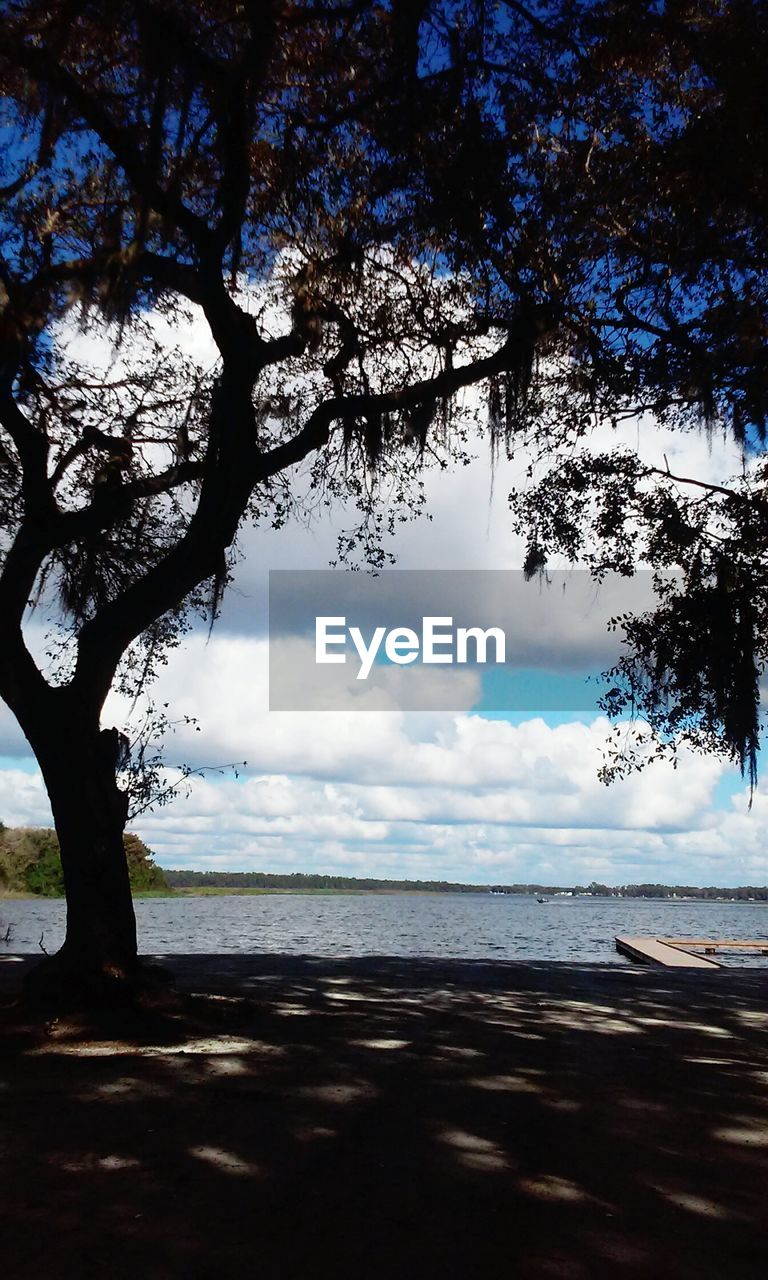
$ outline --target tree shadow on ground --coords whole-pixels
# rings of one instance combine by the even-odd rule
[[[305,1280],[328,1273],[341,1277],[602,1277],[763,1277],[768,1270],[764,1189],[768,1163],[768,1012],[761,970],[688,974],[624,967],[372,958],[348,960],[252,956],[174,956],[179,996],[129,1025],[65,1017],[42,1028],[9,1006],[2,1076],[5,1274],[10,1277],[230,1277]],[[0,960],[0,988],[9,989],[30,958]]]

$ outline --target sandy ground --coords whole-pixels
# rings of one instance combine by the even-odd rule
[[[177,976],[180,1000],[128,1027],[66,1019],[35,1026],[8,1002],[31,958],[0,957],[0,1003],[6,1005],[0,1090],[2,1167],[0,1265],[7,1280],[49,1277],[310,1280],[328,1275],[338,1280],[592,1277],[737,1279],[768,1276],[768,1001],[764,969],[702,974],[624,967],[370,959],[349,961],[257,956],[165,957]]]

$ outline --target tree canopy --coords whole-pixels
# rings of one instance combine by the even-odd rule
[[[64,894],[64,881],[56,832],[42,828],[7,828],[0,824],[0,891],[14,893],[31,893],[46,897],[56,897]],[[132,892],[168,889],[164,872],[154,861],[151,852],[137,835],[130,833],[123,838]]]
[[[488,429],[494,449],[537,440],[544,454],[556,447],[554,472],[518,508],[532,536],[527,569],[540,570],[552,545],[626,572],[636,522],[651,564],[684,563],[688,590],[659,630],[635,628],[640,667],[625,670],[635,704],[644,678],[648,712],[679,704],[683,718],[659,727],[704,732],[753,768],[765,582],[758,571],[765,534],[763,475],[755,458],[766,428],[765,115],[762,90],[768,30],[763,6],[720,0],[585,0],[290,3],[286,0],[10,1],[0,44],[0,120],[9,143],[0,161],[0,427],[0,690],[39,757],[59,832],[70,906],[70,950],[126,958],[136,947],[128,911],[108,908],[128,891],[119,839],[128,803],[115,778],[126,765],[124,740],[98,720],[112,682],[139,689],[194,607],[215,615],[243,522],[284,523],[300,491],[357,503],[362,553],[376,561],[383,521],[420,504],[420,468],[462,450],[469,432]],[[642,475],[631,457],[575,458],[596,422],[640,414],[684,428],[731,430],[749,453],[748,478],[733,489],[688,490],[685,481]],[[29,653],[21,629],[29,600],[55,591],[70,632],[58,674],[46,678]],[[218,357],[209,369],[172,346],[173,323],[190,314],[209,329]],[[77,358],[77,325],[103,336],[108,354],[99,370]],[[471,386],[481,388],[482,413],[461,399]],[[715,647],[699,668],[690,658],[704,643]],[[648,498],[641,481],[660,479]]]

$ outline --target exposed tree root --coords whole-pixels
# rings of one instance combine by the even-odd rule
[[[163,1009],[172,1007],[175,997],[173,975],[169,969],[137,959],[128,964],[91,961],[62,948],[57,954],[47,957],[26,974],[23,984],[21,998],[24,1005],[32,1011],[65,1013],[93,1010]]]

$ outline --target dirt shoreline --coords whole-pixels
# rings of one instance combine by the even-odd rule
[[[1,1055],[3,1270],[8,1280],[61,1276],[161,1280],[256,1277],[260,1280],[379,1280],[548,1277],[758,1280],[768,1272],[765,1189],[768,1169],[768,993],[764,971],[668,972],[639,967],[379,958],[333,960],[290,956],[158,956],[176,974],[179,1002],[124,1034],[61,1020],[45,1028],[22,1024],[11,995],[35,957],[0,956],[0,997],[7,1027]]]

